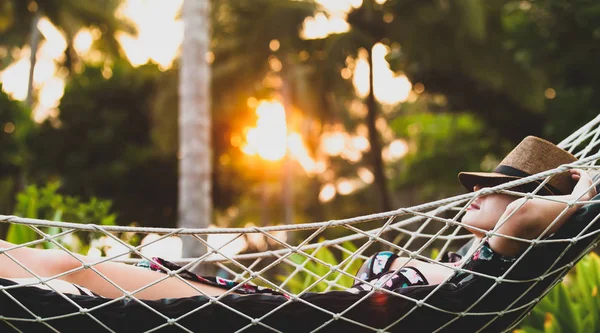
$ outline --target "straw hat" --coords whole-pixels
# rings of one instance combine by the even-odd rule
[[[474,185],[487,186],[494,186],[525,177],[541,172],[553,169],[564,164],[568,164],[578,160],[573,155],[550,142],[540,138],[532,136],[528,136],[504,158],[494,171],[489,173],[483,172],[460,172],[458,178],[462,185],[472,192]],[[571,193],[575,184],[568,172],[565,172],[554,175],[538,193],[544,195],[558,195]],[[541,183],[542,179],[518,187],[514,190],[525,192],[532,192]]]

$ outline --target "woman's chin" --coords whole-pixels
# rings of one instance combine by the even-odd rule
[[[462,223],[469,225],[473,225],[476,220],[476,215],[477,215],[475,210],[469,209],[464,214],[461,220]]]
[[[469,231],[473,233],[477,232],[477,230],[472,229],[469,227],[479,228],[478,221],[475,212],[471,211],[467,211],[464,215],[461,221],[464,225],[465,228]]]

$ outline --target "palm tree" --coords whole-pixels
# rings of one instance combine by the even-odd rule
[[[109,55],[120,56],[120,47],[116,37],[117,31],[135,32],[133,26],[121,19],[117,18],[114,14],[121,1],[115,0],[96,1],[92,0],[52,0],[38,1],[4,0],[0,2],[0,17],[5,23],[0,26],[0,31],[3,37],[0,41],[0,45],[6,48],[21,47],[28,43],[31,51],[30,58],[31,67],[29,77],[27,103],[31,107],[32,99],[32,82],[36,59],[36,52],[41,38],[37,26],[39,20],[45,17],[64,34],[67,44],[64,65],[70,70],[78,57],[74,49],[74,37],[81,28],[94,26],[99,28],[103,33],[99,43],[102,50]],[[2,64],[6,65],[13,61],[9,51]]]
[[[180,131],[180,159],[179,226],[206,227],[212,219],[210,211],[193,213],[189,209],[196,211],[209,207],[228,208],[235,203],[242,190],[247,191],[246,183],[253,183],[248,177],[248,168],[240,163],[233,163],[213,169],[203,165],[204,185],[191,185],[190,175],[184,174],[184,159],[189,156],[204,157],[202,161],[189,161],[189,168],[198,166],[202,163],[217,163],[220,154],[231,154],[233,161],[242,161],[238,147],[233,150],[227,133],[240,132],[248,123],[249,113],[247,102],[249,97],[266,98],[274,92],[262,86],[262,82],[269,70],[269,57],[272,53],[269,47],[271,40],[278,40],[281,44],[278,55],[282,60],[290,55],[296,55],[307,45],[298,37],[304,18],[313,14],[315,5],[310,1],[250,0],[213,0],[210,7],[212,31],[211,42],[211,54],[215,55],[211,67],[201,70],[190,67],[192,61],[201,61],[208,50],[208,39],[202,51],[192,51],[198,54],[192,57],[191,42],[198,43],[193,35],[185,34],[183,45],[182,59],[175,65],[179,67],[179,78],[171,70],[164,77],[164,88],[158,92],[153,107],[157,134],[164,154],[173,154],[178,148],[176,143],[169,139],[170,133]],[[193,117],[184,114],[195,112],[195,117],[200,117],[198,109],[207,105],[210,98],[210,110],[201,135],[207,135],[212,132],[212,137],[203,137],[199,144],[207,144],[214,151],[195,155],[184,154],[184,144],[190,145],[190,135],[199,135],[200,130],[192,128],[184,134],[185,126],[190,127],[191,123],[180,123],[179,128],[169,113],[170,107],[179,103],[181,110],[180,120]],[[204,95],[205,89],[192,88],[192,78],[197,85],[199,80],[203,80],[202,84],[210,84],[210,96]],[[184,20],[191,19],[192,11],[187,3],[182,11]],[[188,25],[194,34],[201,34],[196,27]],[[180,88],[179,100],[175,88],[179,79]],[[197,73],[207,73],[209,69],[211,74],[199,78]],[[199,253],[200,249],[186,251],[192,255]],[[185,102],[192,99],[192,93],[197,94],[195,102]],[[202,193],[187,193],[202,188]],[[197,196],[206,202],[198,205]],[[203,7],[202,14],[209,12],[208,7]],[[291,66],[284,66],[284,71],[291,71]],[[194,7],[197,15],[200,11],[199,7]],[[192,73],[197,77],[191,78]],[[212,196],[213,202],[208,201]],[[192,58],[185,59],[186,55]]]
[[[368,137],[371,149],[369,153],[371,170],[373,169],[375,190],[379,204],[379,210],[388,211],[392,209],[387,182],[384,171],[384,164],[382,156],[382,149],[381,136],[376,127],[376,121],[379,115],[379,106],[374,93],[373,47],[385,37],[385,25],[380,5],[375,4],[375,0],[365,0],[361,6],[352,10],[348,15],[347,21],[351,28],[347,33],[328,37],[329,50],[328,55],[338,60],[332,63],[334,67],[344,63],[346,53],[356,54],[359,48],[367,49],[370,70],[369,81],[369,93],[365,101],[367,112],[364,122],[368,129]]]
[[[179,217],[178,226],[188,228],[207,228],[212,219],[211,180],[212,169],[210,95],[211,70],[207,60],[210,42],[210,5],[209,0],[184,0],[182,14],[184,25],[184,34],[180,67],[179,96],[179,136],[180,140],[179,161]],[[196,239],[187,236],[184,240],[184,257],[196,257],[202,254],[203,250]]]
[[[358,53],[359,48],[365,48],[371,53],[374,45],[384,37],[384,23],[380,6],[374,4],[373,0],[365,1],[361,7],[351,13],[348,20],[352,27],[348,33],[333,35],[323,40],[301,40],[298,35],[305,18],[314,14],[318,7],[313,1],[249,0],[220,0],[227,4],[225,12],[220,13],[219,26],[215,26],[216,37],[215,42],[215,82],[217,86],[221,80],[227,83],[227,89],[220,92],[226,96],[224,103],[218,103],[221,108],[231,103],[232,89],[239,87],[239,93],[243,95],[252,91],[251,87],[262,80],[268,68],[267,58],[271,55],[267,47],[271,39],[277,39],[282,45],[277,54],[284,65],[280,75],[283,79],[286,104],[299,107],[307,114],[324,122],[346,122],[346,115],[344,104],[349,100],[355,98],[351,84],[340,77],[340,70],[345,66],[346,56]],[[380,135],[375,127],[379,106],[374,96],[373,83],[373,66],[371,66],[371,90],[366,102],[369,113],[365,121],[369,129],[369,140],[371,145],[370,164],[375,176],[375,189],[379,195],[380,210],[390,210],[391,206],[382,160],[382,147]]]

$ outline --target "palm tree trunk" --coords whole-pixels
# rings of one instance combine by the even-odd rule
[[[384,165],[382,157],[382,149],[379,134],[376,127],[376,123],[378,106],[374,94],[374,80],[373,57],[372,46],[369,49],[369,66],[370,68],[369,83],[370,90],[367,99],[367,124],[371,149],[372,166],[374,175],[374,181],[380,204],[380,209],[383,211],[387,211],[391,210],[391,205],[387,189],[387,181],[384,172]]]
[[[211,138],[210,91],[209,86],[211,77],[209,64],[206,59],[210,41],[209,24],[210,5],[209,0],[184,0],[182,10],[184,26],[180,72],[179,95],[179,137],[180,141],[179,162],[179,217],[178,226],[188,228],[206,228],[212,222],[211,176],[212,172],[211,157]],[[188,257],[197,257],[205,253],[205,247],[198,241],[191,237],[183,237],[183,256]]]
[[[286,149],[286,153],[283,158],[282,169],[282,199],[284,207],[284,223],[287,225],[293,224],[294,214],[294,202],[292,169],[293,165],[289,152]],[[286,121],[289,130],[289,120],[291,117],[293,92],[292,94],[292,71],[295,70],[291,62],[286,62],[286,70],[281,74],[283,82],[282,91],[283,103],[286,115]]]
[[[41,16],[39,9],[35,15],[31,25],[30,46],[30,66],[27,91],[26,102],[27,107],[32,108],[33,100],[33,83],[35,66],[37,61],[37,52],[39,44],[40,32],[37,26]]]

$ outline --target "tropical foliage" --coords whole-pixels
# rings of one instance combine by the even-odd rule
[[[135,34],[135,30],[131,24],[114,16],[115,11],[121,2],[120,0],[92,1],[70,0],[46,0],[42,1],[2,0],[0,4],[0,32],[2,36],[0,40],[0,45],[5,48],[21,47],[29,44],[33,31],[32,26],[39,17],[45,17],[64,33],[67,44],[64,63],[69,69],[78,58],[73,45],[75,36],[82,27],[100,29],[102,36],[98,43],[99,48],[111,55],[119,57],[121,48],[116,38],[117,32],[124,31]],[[13,52],[7,52],[2,57],[1,65],[9,65],[13,60]]]
[[[598,317],[600,310],[600,299],[598,295],[598,288],[600,284],[600,258],[597,254],[592,252],[581,260],[576,266],[574,270],[545,297],[539,303],[525,319],[514,333],[551,333],[566,332],[573,333],[596,332],[600,329],[600,321]]]
[[[311,259],[301,254],[292,254],[289,259],[295,266],[284,266],[287,274],[275,276],[277,279],[285,284],[284,288],[289,291],[296,294],[307,291],[316,292],[322,292],[332,290],[344,290],[352,286],[353,282],[353,277],[363,264],[363,260],[350,256],[358,250],[352,242],[345,242],[340,246],[345,250],[341,252],[341,258],[337,258],[331,250],[327,247],[318,248],[314,250],[308,250],[306,253],[317,259],[317,261]],[[332,271],[331,267],[336,267],[347,274],[336,271]],[[325,241],[322,238],[320,242]]]
[[[75,197],[59,195],[57,191],[61,185],[57,183],[50,183],[43,187],[29,186],[17,195],[17,202],[15,210],[15,215],[29,218],[42,219],[53,221],[62,221],[67,220],[76,223],[87,223],[101,225],[115,225],[116,214],[112,213],[110,201],[93,198],[88,202],[83,202]],[[93,239],[103,236],[99,233],[83,232],[79,234],[69,234],[67,242],[63,236],[55,239],[67,248],[75,252],[86,254]],[[27,225],[11,224],[8,229],[6,240],[15,244],[22,244],[41,239],[43,235]],[[49,235],[56,235],[62,232],[61,228],[55,227],[41,227],[40,231]],[[52,242],[44,242],[40,245],[47,248],[57,247]]]

